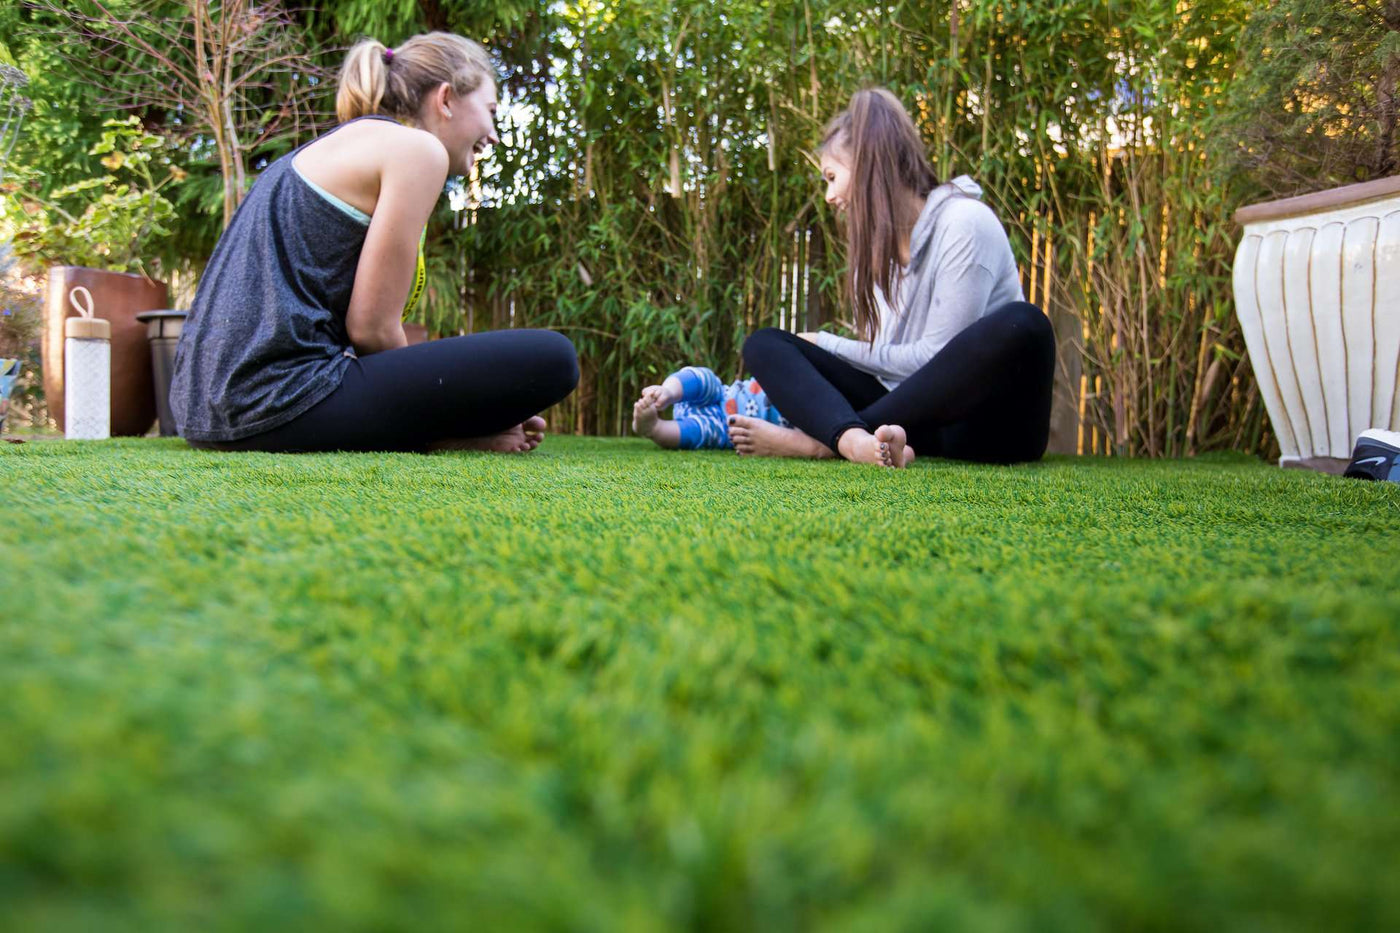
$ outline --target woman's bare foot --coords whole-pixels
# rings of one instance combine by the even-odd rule
[[[805,433],[795,428],[785,428],[760,419],[735,415],[728,418],[729,435],[736,451],[739,455],[815,459],[830,458],[834,455],[830,449]]]
[[[881,425],[873,434],[861,428],[851,428],[844,432],[838,440],[838,447],[842,456],[850,461],[903,469],[913,458],[906,456],[907,439],[905,430],[897,425]]]
[[[542,416],[533,416],[521,424],[497,434],[483,437],[444,441],[431,445],[431,450],[478,451],[509,453],[524,453],[537,448],[543,439],[546,423]]]

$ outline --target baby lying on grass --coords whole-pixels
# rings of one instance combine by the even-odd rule
[[[835,456],[829,448],[792,426],[774,407],[757,381],[749,377],[726,385],[709,368],[688,366],[668,376],[660,385],[647,386],[634,406],[633,431],[664,448],[688,450],[703,449],[733,449],[743,455],[823,459]],[[674,404],[673,421],[660,420],[660,412]],[[906,466],[914,460],[913,450],[905,444],[902,455]]]
[[[734,449],[729,427],[729,416],[744,416],[789,429],[790,425],[771,404],[756,380],[738,380],[726,386],[711,369],[688,366],[668,376],[661,384],[646,387],[634,407],[633,432],[647,437],[663,448],[688,450],[701,449]],[[672,404],[675,408],[672,421],[659,419],[659,413]]]

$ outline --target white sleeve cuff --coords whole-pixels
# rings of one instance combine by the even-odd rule
[[[842,356],[840,349],[842,342],[842,338],[829,332],[821,331],[816,333],[816,342],[819,347],[838,356]]]

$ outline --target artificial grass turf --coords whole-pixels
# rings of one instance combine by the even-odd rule
[[[843,464],[740,460],[726,453],[667,454],[643,442],[550,437],[536,454],[268,456],[191,451],[178,441],[32,444],[0,451],[4,592],[0,636],[0,929],[323,928],[791,929],[1376,929],[1400,925],[1391,865],[1400,835],[1399,487],[1280,470],[1242,457],[1166,463],[1063,459],[1005,469],[926,461],[901,474]]]

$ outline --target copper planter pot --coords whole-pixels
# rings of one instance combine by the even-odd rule
[[[149,431],[157,415],[151,354],[146,325],[136,319],[139,313],[169,307],[168,285],[142,276],[75,266],[58,266],[49,270],[43,337],[41,346],[45,394],[49,410],[58,428],[64,429],[64,320],[77,314],[68,300],[72,288],[85,286],[92,296],[95,315],[112,323],[111,351],[111,435],[116,436],[142,436]]]

